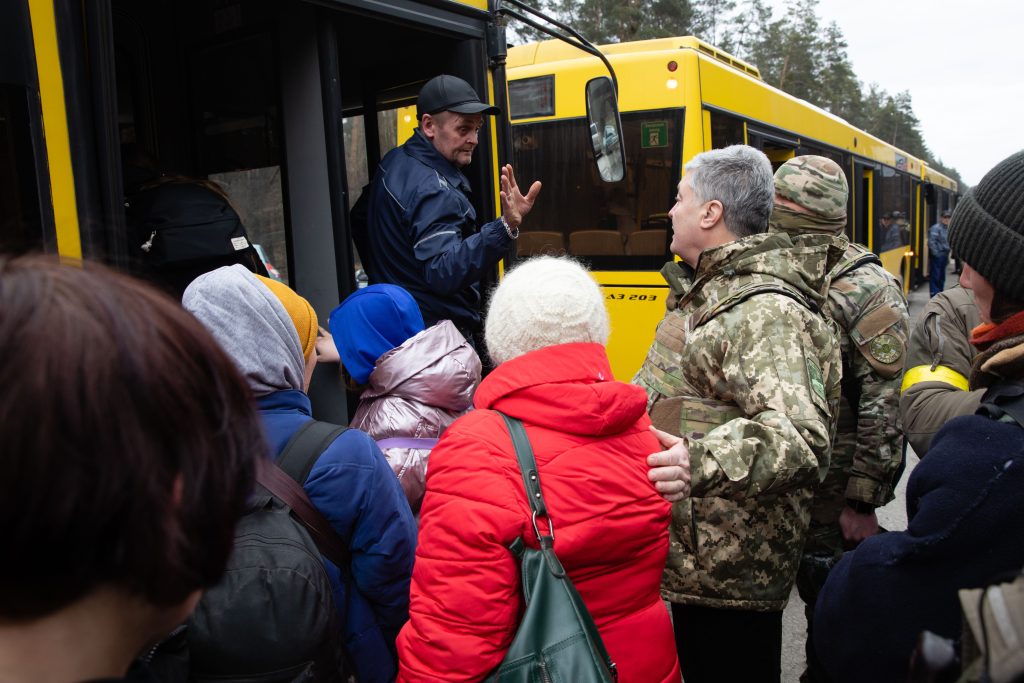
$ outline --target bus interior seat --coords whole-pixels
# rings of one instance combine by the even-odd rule
[[[582,230],[571,232],[569,238],[570,252],[575,255],[623,255],[624,251],[622,235],[616,230]]]
[[[629,235],[626,247],[628,254],[635,255],[656,255],[660,256],[666,253],[667,230],[663,229],[651,229],[633,232]]]
[[[560,232],[536,230],[523,230],[517,240],[517,255],[522,256],[531,256],[540,254],[561,255],[565,253],[566,247],[564,234]]]

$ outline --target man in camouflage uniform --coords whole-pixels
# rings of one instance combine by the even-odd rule
[[[688,450],[691,497],[674,503],[669,557],[662,585],[663,596],[671,602],[682,671],[687,683],[742,680],[777,681],[780,675],[781,615],[793,584],[808,523],[814,488],[827,471],[840,389],[841,360],[834,326],[816,312],[825,302],[827,275],[843,251],[831,236],[765,233],[774,193],[770,163],[760,151],[739,145],[698,155],[688,164],[670,215],[673,227],[672,252],[685,260],[666,264],[662,271],[671,289],[668,308],[645,361],[633,382],[647,390],[651,419],[658,428],[686,438],[683,447]]]
[[[830,568],[844,550],[879,531],[875,508],[893,500],[894,476],[902,462],[902,436],[899,415],[899,392],[909,326],[907,303],[897,280],[883,268],[878,257],[860,245],[850,243],[839,263],[833,268],[825,311],[839,325],[843,364],[842,392],[837,431],[828,474],[816,493],[808,536],[796,582],[808,619],[807,667],[801,681],[825,681],[811,644],[812,620],[816,599]],[[834,162],[822,156],[799,156],[784,163],[775,174],[775,201],[769,229],[792,235],[809,234],[840,235],[846,226],[848,187],[843,170]]]

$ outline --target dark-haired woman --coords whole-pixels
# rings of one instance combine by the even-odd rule
[[[4,534],[0,568],[0,679],[6,683],[120,679],[139,650],[171,631],[189,615],[202,589],[218,582],[231,549],[234,529],[253,484],[255,457],[265,449],[256,412],[244,381],[231,361],[201,325],[166,296],[141,283],[96,266],[61,265],[54,259],[29,257],[0,261],[0,406],[3,444],[0,459],[0,527]]]

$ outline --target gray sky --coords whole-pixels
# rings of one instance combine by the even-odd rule
[[[819,0],[818,14],[824,25],[835,20],[847,41],[847,51],[857,77],[865,84],[876,83],[891,94],[909,90],[926,144],[943,163],[956,168],[968,184],[975,185],[988,169],[1024,145],[1024,1],[1012,0]],[[777,19],[785,9],[785,0],[769,0]]]

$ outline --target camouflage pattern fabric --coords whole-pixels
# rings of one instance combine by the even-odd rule
[[[775,173],[775,190],[777,195],[797,204],[815,216],[829,220],[841,220],[845,226],[848,192],[846,176],[838,165],[826,157],[808,155],[796,157],[783,164]]]
[[[662,271],[673,293],[646,360],[633,382],[646,389],[653,422],[664,430],[687,437],[690,449],[692,497],[673,506],[669,557],[661,588],[669,601],[717,607],[767,611],[782,610],[791,590],[809,520],[813,489],[827,471],[840,391],[841,360],[835,325],[813,311],[825,303],[827,275],[843,252],[834,238],[822,235],[791,236],[778,233],[754,235],[704,252],[695,272],[683,263],[669,263]]]
[[[839,325],[844,373],[837,432],[829,472],[816,494],[806,553],[838,556],[844,550],[838,523],[839,517],[848,500],[862,502],[878,507],[894,499],[894,476],[902,462],[902,429],[899,409],[900,387],[909,331],[909,312],[900,284],[876,261],[862,262],[872,254],[859,245],[850,244],[842,261],[833,272],[826,311]]]

